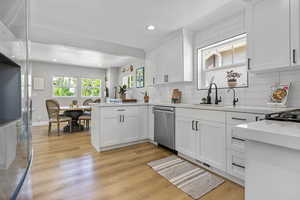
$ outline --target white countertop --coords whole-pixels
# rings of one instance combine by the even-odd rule
[[[147,103],[139,102],[137,103],[105,103],[95,104],[92,106],[103,107],[110,107],[131,106],[169,106],[177,108],[187,108],[192,109],[211,110],[217,111],[232,112],[253,113],[258,114],[266,114],[285,111],[295,109],[293,108],[275,108],[269,107],[243,106],[235,106],[213,105],[193,104],[181,104],[161,103]]]
[[[234,129],[237,129],[237,135],[247,140],[255,141],[270,144],[289,148],[293,149],[300,150],[300,123],[290,122],[277,121],[269,120],[265,120],[263,121],[250,123],[246,124],[239,125]]]

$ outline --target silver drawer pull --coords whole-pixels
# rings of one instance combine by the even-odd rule
[[[245,140],[240,138],[234,137],[232,137],[232,139],[240,141],[245,142]]]
[[[119,109],[116,111],[125,111],[125,109]]]
[[[232,117],[232,120],[247,121],[247,119],[241,118]]]
[[[245,167],[241,165],[234,163],[232,163],[232,165],[240,168],[245,169]]]

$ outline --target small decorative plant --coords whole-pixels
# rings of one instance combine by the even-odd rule
[[[237,81],[241,76],[241,74],[237,72],[234,72],[232,69],[231,71],[227,71],[226,74],[226,76],[229,88],[230,87],[235,87],[237,85]]]
[[[127,86],[125,85],[121,86],[119,86],[119,94],[121,99],[126,99]]]

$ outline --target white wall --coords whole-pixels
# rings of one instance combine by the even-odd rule
[[[173,88],[179,88],[183,93],[182,103],[200,103],[201,99],[202,98],[207,96],[207,90],[197,90],[197,67],[197,48],[200,48],[212,43],[216,42],[247,32],[247,26],[244,12],[241,12],[224,19],[221,22],[210,25],[195,33],[195,40],[194,44],[195,50],[194,55],[194,81],[191,83],[183,83],[169,84],[152,87],[148,87],[147,89],[150,95],[150,102],[164,102],[169,103],[171,98],[171,93]],[[236,90],[239,101],[238,105],[255,106],[266,106],[270,91],[271,85],[274,83],[287,83],[288,81],[292,81],[292,86],[290,91],[289,106],[300,106],[300,66],[298,71],[276,72],[260,74],[250,74],[248,79],[249,83],[248,88],[237,88]],[[221,97],[222,95],[223,103],[227,105],[232,105],[232,93],[227,93],[227,89],[218,90]]]
[[[102,69],[75,66],[59,64],[59,63],[56,64],[40,62],[32,62],[32,77],[41,77],[45,79],[45,90],[32,90],[32,95],[33,117],[33,122],[43,122],[48,120],[45,102],[46,99],[56,99],[62,105],[69,105],[73,100],[77,100],[80,104],[87,98],[80,98],[80,88],[77,92],[77,97],[60,97],[60,98],[52,96],[52,80],[53,76],[65,76],[81,78],[97,78],[102,80],[102,85],[104,88],[104,81],[106,70]],[[104,90],[102,87],[102,97]],[[81,84],[78,81],[77,84]]]
[[[122,85],[122,81],[123,77],[129,75],[133,75],[134,77],[135,82],[136,80],[136,69],[141,67],[145,67],[145,61],[141,59],[141,60],[135,62],[128,65],[123,66],[119,68],[118,76],[119,76],[118,78],[119,82],[118,80],[119,85]],[[139,101],[143,101],[144,94],[145,88],[135,88],[135,84],[134,83],[134,87],[129,89],[128,90],[127,94],[127,98],[135,98]],[[133,71],[131,72],[129,71],[123,72],[123,68],[127,68],[131,65],[133,65]]]

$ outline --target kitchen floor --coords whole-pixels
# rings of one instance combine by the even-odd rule
[[[53,135],[49,137],[47,135],[47,126],[43,127],[33,127],[33,140],[34,156],[31,180],[33,187],[32,191],[33,195],[33,199],[62,200],[70,199],[75,200],[103,200],[166,200],[170,199],[175,200],[193,199],[174,186],[146,165],[150,161],[160,159],[171,154],[170,152],[149,143],[140,144],[106,152],[99,153],[94,150],[90,143],[90,137],[88,132],[77,133],[60,136]],[[231,182],[227,181],[225,183],[201,198],[201,200],[243,200],[244,192],[243,188]]]

